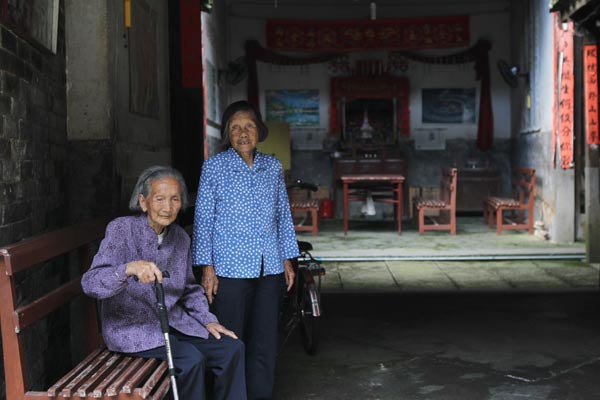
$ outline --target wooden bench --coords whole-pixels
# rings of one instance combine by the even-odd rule
[[[430,199],[418,196],[414,197],[413,202],[413,216],[417,219],[417,223],[420,236],[427,230],[449,230],[452,235],[456,235],[456,203],[457,181],[457,168],[442,170],[442,178],[440,184],[440,195],[439,199]],[[425,213],[428,210],[435,210],[439,211],[439,216],[426,216]],[[429,219],[432,222],[427,225],[425,216]]]
[[[54,384],[46,391],[29,391],[26,379],[26,356],[22,334],[24,329],[82,295],[81,275],[91,264],[97,243],[103,238],[108,220],[104,219],[48,233],[10,245],[0,249],[0,315],[7,400],[71,398],[128,399],[161,399],[165,397],[170,387],[167,364],[159,360],[135,358],[108,351],[104,346],[98,328],[94,300],[85,296],[81,297],[85,305],[85,314],[80,316],[85,326],[85,346],[88,356]],[[79,273],[75,278],[26,305],[17,305],[17,274],[33,269],[46,262],[70,254],[77,254]]]
[[[530,234],[534,234],[533,225],[534,196],[535,184],[535,169],[531,168],[516,168],[513,172],[512,189],[513,187],[513,197],[505,197],[489,196],[485,198],[483,203],[484,209],[484,220],[491,229],[496,224],[497,235],[501,235],[502,230],[528,230]],[[504,214],[505,210],[510,212],[510,217]]]

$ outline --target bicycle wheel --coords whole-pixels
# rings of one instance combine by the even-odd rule
[[[313,304],[316,300],[316,306],[320,308],[320,297],[315,285],[314,282],[307,284],[302,291],[303,295],[302,303],[303,311],[301,315],[300,328],[302,343],[306,353],[310,355],[315,355],[318,350],[318,332],[319,330],[318,317],[314,316],[313,311]]]
[[[293,320],[293,313],[291,301],[287,293],[282,300],[279,313],[278,320],[278,354],[281,352],[285,344],[289,338],[290,334],[294,327]]]
[[[295,329],[299,324],[300,320],[299,316],[302,312],[297,308],[301,307],[299,302],[301,299],[299,298],[300,294],[298,288],[300,285],[300,276],[297,272],[296,276],[296,280],[293,287],[290,292],[286,292],[283,297],[280,306],[278,325],[279,330],[278,341],[278,354],[280,354],[291,335]]]

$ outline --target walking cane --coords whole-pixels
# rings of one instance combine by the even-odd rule
[[[175,372],[175,368],[172,355],[172,352],[169,335],[169,326],[167,310],[165,303],[164,290],[162,284],[155,277],[155,287],[159,317],[160,318],[161,330],[165,339],[165,345],[172,391],[174,400],[179,400]],[[168,271],[162,271],[163,278],[168,278],[169,275]]]

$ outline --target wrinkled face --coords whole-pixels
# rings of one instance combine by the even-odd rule
[[[156,233],[160,234],[164,228],[174,222],[181,208],[181,194],[179,182],[173,178],[163,178],[161,179],[156,179],[151,182],[150,192],[146,198],[140,194],[139,197],[139,203],[142,210],[147,213],[149,224]]]
[[[250,153],[254,151],[258,142],[258,130],[255,122],[252,113],[244,111],[237,111],[231,118],[229,124],[229,139],[232,146],[239,154]]]

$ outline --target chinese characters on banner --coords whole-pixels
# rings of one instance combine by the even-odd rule
[[[267,20],[266,29],[267,47],[272,50],[283,51],[312,51],[333,52],[355,50],[375,49],[396,50],[436,49],[468,46],[470,42],[470,24],[468,15],[458,15],[454,16],[438,16],[414,18],[366,20],[324,20],[320,21],[304,20]]]
[[[584,94],[585,122],[587,141],[588,144],[600,144],[600,140],[598,126],[598,106],[597,55],[597,45],[586,45],[584,48]]]
[[[573,167],[573,102],[574,86],[573,63],[573,29],[572,22],[569,21],[567,30],[561,28],[563,24],[559,23],[556,24],[555,33],[557,61],[556,67],[555,80],[557,85],[555,118],[555,126],[552,144],[553,166],[554,164],[555,154],[558,144],[558,149],[561,167],[565,169]]]

